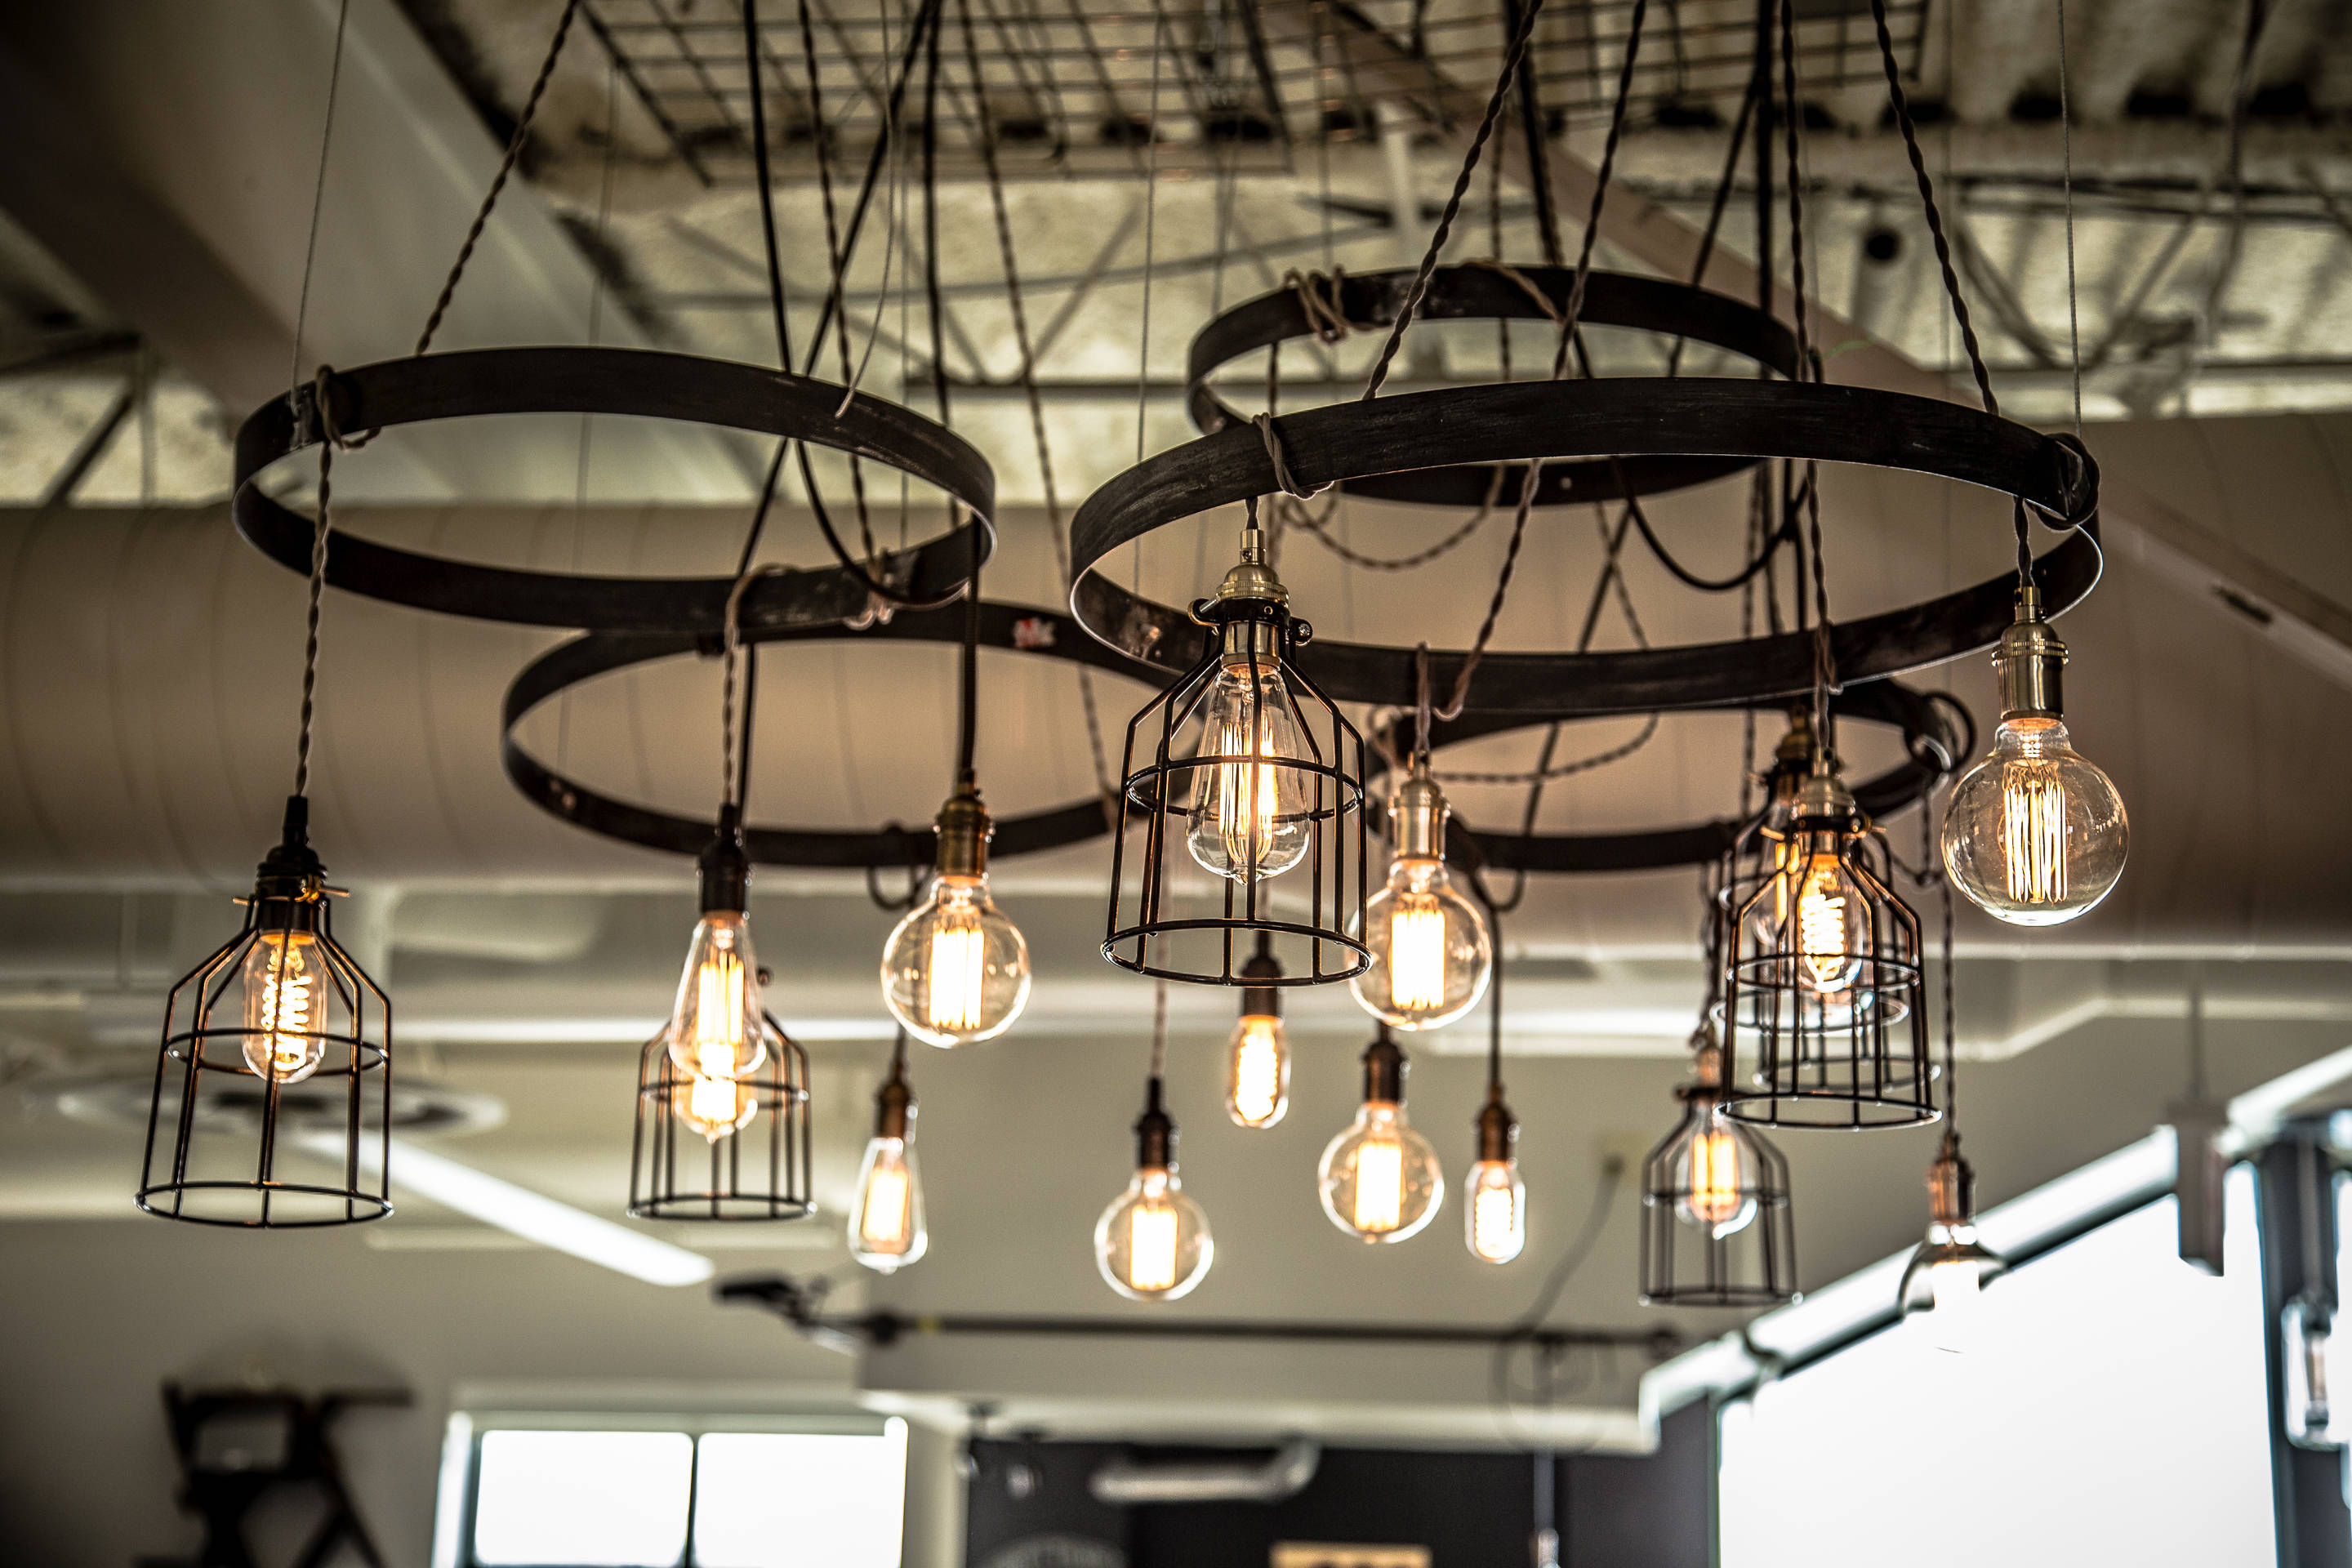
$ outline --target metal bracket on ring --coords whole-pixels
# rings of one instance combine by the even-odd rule
[[[711,821],[669,814],[606,795],[544,764],[523,746],[517,732],[523,719],[551,698],[600,676],[704,650],[705,640],[691,634],[587,634],[559,644],[524,668],[509,688],[502,707],[501,765],[511,784],[535,805],[572,825],[610,838],[689,857],[699,852],[714,833]],[[878,873],[912,865],[919,876],[929,857],[930,830],[890,824],[872,833],[746,826],[743,837],[751,860],[761,865],[865,869],[880,902]],[[1132,662],[1083,634],[1074,622],[1054,611],[983,601],[979,607],[979,646],[1087,666],[1160,688],[1171,678],[1150,666]],[[961,646],[965,634],[966,608],[961,605],[940,610],[907,611],[861,632],[836,626],[743,626],[743,643],[894,642]],[[1101,797],[1092,794],[1080,801],[1038,812],[996,816],[990,858],[1003,859],[1083,843],[1108,831]]]
[[[914,596],[937,600],[954,595],[994,550],[994,475],[978,450],[945,427],[898,405],[824,383],[751,364],[644,350],[541,346],[433,354],[338,371],[331,383],[341,430],[362,433],[435,420],[520,414],[598,414],[683,421],[803,440],[888,466],[947,493],[965,518],[937,539],[884,558],[881,575]],[[611,632],[719,632],[734,577],[634,578],[511,570],[385,546],[338,530],[330,537],[326,581],[339,588],[404,605],[508,623]],[[247,541],[291,571],[309,572],[315,524],[265,494],[257,480],[270,465],[320,439],[307,392],[296,403],[276,396],[249,415],[236,436],[233,519]],[[741,606],[745,628],[843,624],[869,613],[868,595],[845,569],[782,572],[754,585]]]

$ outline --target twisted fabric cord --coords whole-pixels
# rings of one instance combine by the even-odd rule
[[[737,764],[738,732],[736,716],[740,641],[740,614],[742,603],[751,585],[761,577],[783,574],[788,568],[772,562],[744,570],[730,588],[725,607],[723,637],[721,708],[722,757],[722,805],[740,805],[740,775]],[[748,731],[749,703],[743,703],[746,722],[740,743],[747,752],[751,740]]]
[[[1297,479],[1287,465],[1286,447],[1274,424],[1274,416],[1270,413],[1260,413],[1254,417],[1253,423],[1260,434],[1263,445],[1271,464],[1278,489],[1290,497],[1301,500],[1309,500],[1332,487],[1328,483],[1308,489]]]
[[[316,682],[320,640],[321,608],[331,530],[331,460],[335,448],[345,444],[332,398],[334,371],[323,363],[313,376],[311,403],[320,428],[320,482],[308,586],[305,648],[298,733],[298,759],[293,795],[307,796],[313,740]]]
[[[1334,495],[1319,518],[1288,496],[1277,497],[1274,513],[1288,527],[1297,527],[1339,559],[1354,566],[1372,571],[1395,572],[1418,568],[1443,556],[1467,541],[1492,516],[1505,479],[1510,471],[1510,465],[1496,464],[1486,497],[1469,519],[1439,542],[1408,556],[1391,558],[1374,557],[1357,551],[1331,535],[1329,523],[1339,497]]]

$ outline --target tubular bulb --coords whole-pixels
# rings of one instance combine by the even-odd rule
[[[919,1260],[927,1249],[928,1238],[921,1193],[908,1138],[876,1136],[868,1142],[860,1169],[856,1200],[848,1228],[850,1254],[859,1264],[887,1274]]]
[[[1471,1254],[1483,1261],[1499,1265],[1516,1259],[1525,1246],[1525,1187],[1514,1161],[1480,1161],[1473,1164],[1465,1184],[1465,1242]]]
[[[1196,863],[1214,875],[1237,880],[1276,877],[1297,866],[1309,847],[1312,823],[1311,776],[1297,765],[1307,756],[1287,691],[1271,653],[1261,653],[1255,664],[1245,652],[1223,660],[1204,703],[1200,757],[1223,759],[1196,765],[1187,820],[1187,846]]]
[[[245,1035],[242,1049],[246,1065],[255,1074],[284,1085],[300,1082],[317,1071],[324,1058],[322,989],[315,937],[306,931],[263,932],[249,949],[242,966]]]
[[[678,1069],[693,1078],[732,1079],[750,1076],[766,1059],[757,967],[749,935],[747,917],[738,910],[708,909],[696,927],[672,1016],[668,1051]]]
[[[1285,1027],[1279,1016],[1244,1016],[1238,1022],[1229,1043],[1229,1085],[1226,1101],[1229,1115],[1235,1125],[1254,1129],[1269,1128],[1281,1121],[1286,1110],[1289,1063]]]
[[[672,1110],[677,1119],[713,1143],[748,1126],[758,1113],[759,1101],[751,1085],[731,1079],[693,1077],[672,1091]]]

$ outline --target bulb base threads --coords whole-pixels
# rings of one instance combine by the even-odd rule
[[[1384,1031],[1367,1047],[1362,1058],[1364,1068],[1364,1100],[1369,1103],[1402,1104],[1404,1100],[1409,1063],[1403,1052]]]
[[[1162,1079],[1155,1075],[1148,1082],[1145,1108],[1133,1127],[1138,1139],[1138,1169],[1170,1169],[1173,1167],[1177,1135],[1176,1123],[1164,1110],[1162,1098]]]
[[[981,879],[986,875],[987,848],[994,826],[976,786],[968,780],[961,784],[942,806],[934,822],[937,837],[936,871],[942,878]]]
[[[1443,859],[1450,804],[1429,771],[1426,757],[1416,759],[1410,773],[1391,797],[1389,809],[1394,852],[1397,858]]]
[[[742,835],[740,807],[732,803],[721,806],[712,841],[698,858],[701,910],[705,914],[722,911],[742,914],[748,911],[749,859]]]
[[[1993,658],[1999,678],[2003,721],[2022,717],[2060,717],[2063,711],[2062,670],[2068,658],[2067,647],[2042,616],[2039,589],[2028,588],[2018,595],[2016,619],[2003,632]]]

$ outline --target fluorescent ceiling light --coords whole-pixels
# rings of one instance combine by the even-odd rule
[[[673,1287],[700,1284],[713,1277],[716,1266],[705,1257],[588,1213],[408,1142],[395,1140],[390,1175],[394,1185],[541,1245],[655,1285]],[[305,1151],[341,1162],[345,1147],[340,1135],[306,1131],[299,1140]],[[381,1167],[374,1144],[362,1143],[362,1166],[372,1175]]]

